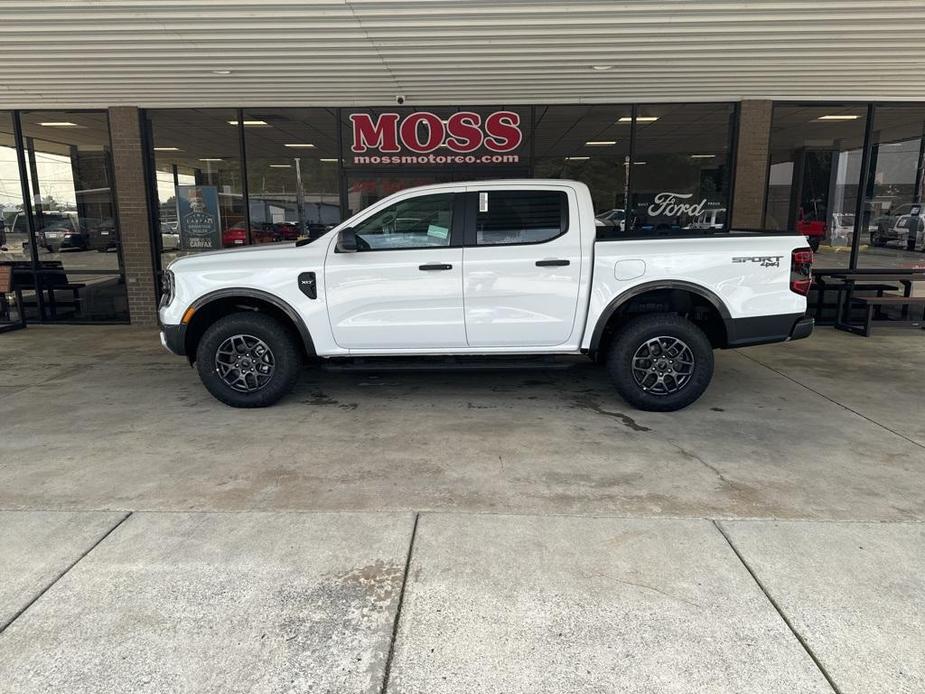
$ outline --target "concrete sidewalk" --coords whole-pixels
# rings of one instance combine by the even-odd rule
[[[450,514],[320,513],[137,513],[126,517],[84,513],[7,512],[0,514],[0,591],[7,626],[0,635],[0,692],[186,691],[191,692],[599,692],[913,692],[925,689],[925,527],[918,523],[767,522]],[[25,554],[17,537],[22,527],[30,527],[31,552]]]

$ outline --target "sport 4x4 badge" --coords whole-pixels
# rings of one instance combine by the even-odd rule
[[[745,256],[741,257],[732,257],[732,263],[744,263],[748,262],[757,263],[764,267],[779,267],[782,256]]]

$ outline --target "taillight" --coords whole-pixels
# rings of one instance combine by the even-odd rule
[[[790,286],[791,291],[804,296],[808,295],[812,283],[811,268],[813,260],[813,254],[811,248],[800,248],[792,251],[791,258],[791,263]]]

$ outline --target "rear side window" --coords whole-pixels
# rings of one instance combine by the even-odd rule
[[[559,191],[493,191],[479,191],[478,208],[476,219],[476,245],[498,245],[543,243],[564,234],[568,226],[567,193]]]

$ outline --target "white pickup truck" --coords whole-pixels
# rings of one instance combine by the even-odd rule
[[[713,375],[713,350],[802,338],[812,333],[813,321],[805,316],[812,253],[797,233],[725,233],[687,230],[664,236],[624,234],[605,241],[596,239],[597,228],[589,189],[577,181],[532,179],[443,184],[405,190],[377,202],[316,240],[203,253],[178,259],[166,270],[159,313],[163,346],[195,363],[205,387],[220,401],[236,407],[260,407],[279,401],[293,386],[304,363],[317,358],[349,366],[393,362],[399,357],[465,361],[583,354],[606,366],[619,394],[637,408],[659,411],[677,410],[695,401],[706,389]]]

